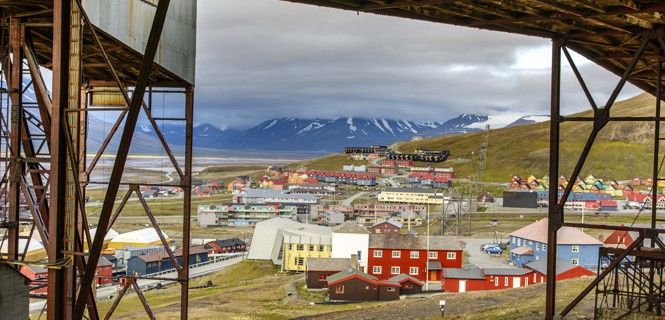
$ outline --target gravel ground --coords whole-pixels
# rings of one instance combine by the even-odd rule
[[[468,262],[480,268],[504,268],[502,267],[515,268],[509,265],[504,256],[498,256],[487,254],[480,250],[480,246],[484,244],[491,243],[495,240],[492,239],[464,238],[460,239],[466,243],[465,250],[468,254]]]

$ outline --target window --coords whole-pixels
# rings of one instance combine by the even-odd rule
[[[304,258],[302,257],[297,257],[296,259],[296,263],[299,267],[300,266],[304,265]]]
[[[389,292],[395,292],[395,287],[388,287],[387,290]]]
[[[452,260],[456,259],[456,252],[448,252],[447,254],[447,258],[448,260]]]
[[[429,252],[429,259],[437,259],[438,257],[438,252]]]
[[[571,251],[574,252],[579,252],[579,245],[572,245],[571,247]]]
[[[309,245],[309,251],[314,251],[315,249],[314,250],[314,245]]]
[[[297,250],[301,251],[304,250],[304,245],[302,244],[298,244],[297,246]]]
[[[495,277],[494,279],[494,283],[495,287],[498,287],[499,283],[499,277]]]
[[[545,251],[547,250],[547,245],[545,244],[542,245],[542,250]]]
[[[326,281],[327,279],[327,275],[323,274],[320,274],[318,280],[322,282]]]
[[[324,251],[325,246],[324,245],[320,245],[319,244],[318,249],[320,252]]]
[[[509,279],[508,277],[504,277],[504,286],[508,286]]]
[[[293,249],[293,245],[292,244],[288,244],[288,250],[292,250]]]
[[[380,234],[381,233],[381,229],[377,228],[376,227],[375,232],[376,234]]]
[[[397,250],[393,250],[392,253],[392,258],[400,258],[401,256],[401,251]]]
[[[410,254],[410,258],[413,259],[418,259],[419,257],[419,252],[417,251],[411,251]]]
[[[382,266],[373,266],[372,271],[373,274],[381,274],[382,272]]]
[[[521,240],[519,237],[517,240],[517,245],[520,246],[521,246]]]
[[[515,244],[516,243],[516,239],[514,236],[512,239],[512,243]]]
[[[394,267],[391,267],[391,274],[395,275],[400,274],[400,267],[396,266],[392,266]]]
[[[381,258],[382,256],[382,250],[373,250],[373,257],[377,258]]]
[[[344,285],[338,285],[337,287],[336,285],[335,292],[337,294],[343,294],[344,292]]]
[[[536,248],[535,246],[536,250],[535,248],[536,251],[540,251],[540,243],[536,243]]]
[[[410,275],[418,275],[418,267],[410,267],[409,272]]]
[[[530,245],[534,244],[533,243],[530,239],[529,244]]]
[[[573,258],[572,260],[571,258],[571,263],[574,265],[579,265],[579,260],[577,258]]]
[[[536,277],[538,276],[534,273],[533,276],[533,283],[536,283],[537,279]]]

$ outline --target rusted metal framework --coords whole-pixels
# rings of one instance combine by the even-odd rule
[[[143,2],[139,5],[154,6],[154,14],[144,52],[137,52],[97,27],[90,19],[81,0],[24,0],[0,2],[0,145],[2,150],[0,160],[0,243],[8,248],[0,256],[0,263],[8,263],[18,268],[35,263],[26,258],[30,241],[40,241],[47,249],[48,293],[34,298],[45,298],[47,319],[108,319],[131,286],[143,303],[148,318],[155,318],[136,280],[143,277],[128,276],[120,294],[107,315],[99,315],[93,288],[96,267],[102,252],[104,238],[121,214],[128,199],[135,193],[153,227],[157,230],[164,248],[177,269],[177,277],[163,280],[175,281],[181,285],[181,318],[186,320],[188,306],[189,258],[178,263],[149,206],[139,191],[142,185],[179,187],[183,189],[182,244],[184,258],[189,256],[190,234],[192,145],[194,85],[154,62],[171,0]],[[134,178],[130,183],[125,179],[124,171],[137,122],[140,114],[146,116],[178,178],[170,183],[157,183]],[[118,117],[98,150],[87,150],[89,118],[96,113],[107,113]],[[184,105],[169,112],[178,116],[158,118],[153,115],[152,95],[156,92],[163,95],[179,96]],[[159,121],[184,123],[185,147],[176,154],[160,130]],[[85,212],[86,187],[101,184],[106,192],[100,214],[94,219]],[[112,171],[107,181],[93,181],[98,162],[119,134],[119,142],[112,161]],[[50,68],[52,75],[51,87],[41,72]],[[127,194],[118,202],[118,191],[127,188]],[[117,102],[96,102],[96,97]],[[96,226],[95,236],[91,237],[90,226]]]
[[[556,246],[557,231],[563,226],[567,226],[615,230],[640,231],[641,237],[634,244],[615,253],[590,286],[561,311],[560,315],[565,316],[588,294],[611,273],[619,269],[627,256],[635,256],[646,249],[642,244],[642,239],[651,239],[650,252],[658,257],[638,266],[650,266],[647,270],[639,269],[649,275],[648,310],[659,310],[654,299],[659,299],[662,295],[656,276],[660,274],[659,263],[664,248],[656,236],[665,231],[655,228],[659,219],[654,205],[651,214],[651,228],[641,228],[571,223],[565,220],[564,205],[572,189],[572,184],[568,185],[562,198],[558,197],[558,185],[555,177],[559,177],[561,123],[573,121],[587,121],[593,128],[570,177],[577,177],[580,173],[598,134],[611,121],[652,122],[656,128],[654,141],[653,176],[654,183],[660,180],[660,126],[662,119],[660,104],[662,97],[662,72],[665,2],[656,0],[520,0],[504,1],[482,0],[284,0],[286,1],[391,16],[540,37],[552,39],[552,66],[550,152],[550,180],[548,242],[548,278],[545,316],[552,320],[557,314],[555,294]],[[601,105],[596,103],[571,58],[568,50],[573,50],[622,78],[607,102]],[[565,117],[560,114],[560,88],[562,55],[569,61],[593,112],[593,117]],[[620,117],[611,115],[611,107],[627,81],[659,98],[653,116],[637,117]]]

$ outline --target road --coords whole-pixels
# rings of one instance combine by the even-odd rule
[[[189,274],[189,278],[191,279],[207,275],[225,268],[240,262],[243,260],[243,256],[239,256],[231,259],[216,262],[209,264],[191,268]],[[116,285],[115,285],[98,288],[96,296],[98,301],[113,299],[120,288]],[[136,282],[142,290],[150,287],[154,287],[160,284],[163,286],[176,282],[174,281],[140,279]],[[35,302],[30,303],[30,313],[37,312],[44,308],[45,300],[38,300]],[[158,275],[161,278],[177,278],[177,273],[174,269],[174,271]]]
[[[360,197],[361,197],[367,193],[365,192],[359,192],[345,199],[340,202],[340,205],[350,206],[351,205],[353,201]]]
[[[468,262],[473,265],[479,268],[515,268],[517,267],[510,266],[503,256],[498,256],[490,255],[485,253],[480,249],[481,245],[494,242],[494,239],[465,238],[460,239],[465,243],[465,251],[469,254],[468,258]]]

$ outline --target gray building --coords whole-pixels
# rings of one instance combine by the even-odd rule
[[[2,287],[0,291],[0,319],[29,319],[29,284],[30,280],[15,269],[5,264],[0,264],[0,283]]]

